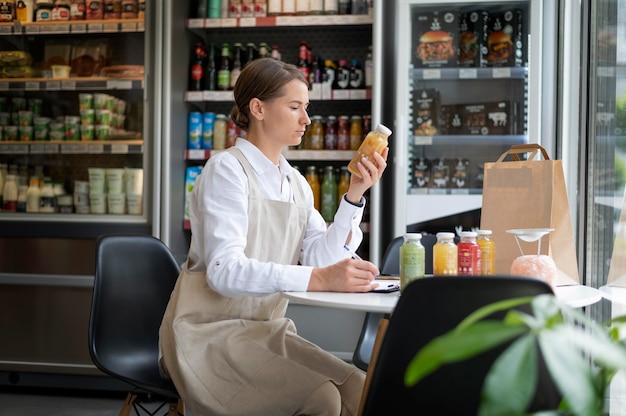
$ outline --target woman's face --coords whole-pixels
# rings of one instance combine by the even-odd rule
[[[289,145],[294,146],[300,143],[306,127],[311,121],[308,115],[307,110],[309,103],[308,87],[299,80],[292,80],[283,86],[284,94],[281,96],[264,102],[263,128],[268,136],[280,141],[282,146]]]

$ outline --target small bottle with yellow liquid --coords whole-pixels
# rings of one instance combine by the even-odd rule
[[[481,275],[495,275],[495,243],[492,237],[492,230],[478,230],[477,233],[478,234],[477,241],[480,247],[481,253]]]
[[[353,174],[360,178],[361,174],[358,169],[357,164],[364,158],[374,163],[373,154],[375,151],[381,154],[388,144],[388,137],[393,133],[390,129],[380,123],[374,130],[369,132],[359,147],[350,163],[348,165],[348,170]]]
[[[450,232],[440,232],[436,234],[437,242],[433,247],[433,272],[434,276],[454,276],[458,274],[458,252],[457,247],[454,241],[454,233]]]

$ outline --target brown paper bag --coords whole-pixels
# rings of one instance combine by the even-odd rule
[[[550,255],[559,270],[555,285],[579,284],[579,280],[575,244],[562,164],[561,160],[550,160],[545,149],[536,144],[513,145],[495,163],[485,163],[481,219],[481,229],[491,229],[496,246],[496,274],[509,274],[513,260],[523,254],[538,254],[538,242],[524,242],[519,239],[519,246],[514,235],[506,232],[511,229],[550,228],[555,230],[541,238],[540,254]],[[519,155],[529,153],[528,160],[520,160]],[[539,152],[543,155],[544,160],[534,160]],[[505,160],[508,155],[513,157],[513,161]]]
[[[607,282],[608,285],[615,286],[626,287],[626,188],[623,201],[622,208],[615,238]]]

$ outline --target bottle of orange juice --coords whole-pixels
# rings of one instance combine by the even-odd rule
[[[314,206],[316,210],[320,211],[320,198],[321,198],[320,194],[321,188],[316,166],[308,166],[305,177],[311,188],[313,193],[314,199]]]
[[[450,276],[458,274],[458,253],[456,244],[454,242],[454,233],[450,232],[439,232],[436,234],[437,242],[433,247],[433,274],[436,276]]]
[[[357,167],[357,163],[361,161],[362,157],[370,161],[374,162],[373,157],[374,152],[382,153],[382,152],[388,144],[388,137],[393,133],[390,129],[380,123],[374,130],[369,132],[359,147],[350,163],[348,165],[348,170],[353,174],[359,177],[362,177]]]

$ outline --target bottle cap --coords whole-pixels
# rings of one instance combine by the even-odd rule
[[[477,233],[479,235],[492,235],[492,230],[478,230]]]
[[[404,236],[405,240],[421,240],[422,236],[422,234],[418,233],[406,233]]]
[[[460,233],[460,235],[462,238],[465,237],[474,237],[474,239],[477,235],[477,233],[476,232],[468,231],[464,231]]]
[[[455,234],[451,232],[438,232],[436,235],[437,238],[454,238]]]
[[[384,134],[388,136],[392,134],[392,131],[387,127],[381,124],[377,124],[379,125],[375,128]]]

